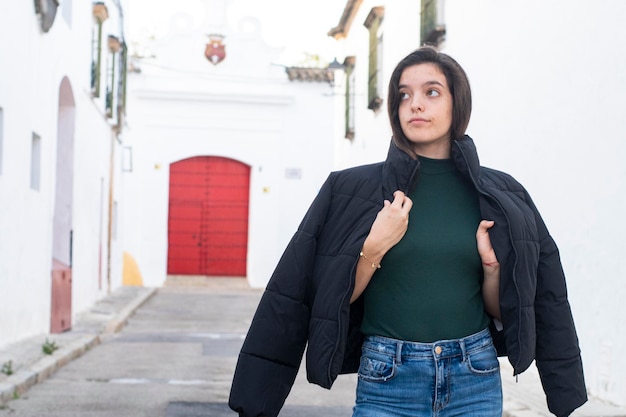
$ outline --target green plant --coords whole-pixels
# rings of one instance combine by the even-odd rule
[[[42,350],[44,354],[49,355],[53,354],[59,347],[56,344],[56,342],[46,339],[42,346]]]
[[[2,368],[1,366],[0,372],[8,376],[12,375],[14,373],[11,360],[8,361],[2,364]]]

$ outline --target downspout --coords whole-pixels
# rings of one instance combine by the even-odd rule
[[[118,68],[119,73],[117,90],[116,111],[112,111],[116,116],[116,123],[112,128],[112,132],[110,144],[109,175],[108,217],[107,250],[107,274],[106,279],[107,289],[107,293],[111,293],[111,270],[112,246],[114,218],[114,180],[115,152],[116,141],[121,143],[120,135],[122,130],[123,122],[123,117],[125,110],[125,103],[126,61],[127,49],[124,37],[124,19],[122,7],[119,0],[114,0],[119,16],[121,49],[120,50],[120,62]]]

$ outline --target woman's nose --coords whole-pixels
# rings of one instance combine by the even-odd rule
[[[423,99],[422,101],[421,98],[415,96],[412,98],[411,105],[411,109],[414,111],[424,111]]]

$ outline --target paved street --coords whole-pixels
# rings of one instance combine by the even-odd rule
[[[237,354],[261,293],[257,290],[196,287],[165,287],[138,309],[129,322],[119,333],[107,337],[98,345],[60,369],[50,378],[34,386],[18,399],[11,401],[0,410],[0,416],[25,417],[107,417],[164,416],[168,417],[217,416],[235,416],[226,405]],[[303,417],[314,416],[349,416],[353,399],[353,378],[341,379],[331,392],[311,385],[300,377],[282,415]]]
[[[218,417],[235,415],[227,406],[228,395],[238,352],[261,294],[260,290],[249,289],[244,281],[210,280],[203,286],[189,286],[189,281],[179,280],[175,284],[154,290],[123,288],[100,302],[76,323],[72,332],[47,336],[58,341],[61,348],[50,357],[41,358],[41,338],[0,352],[0,359],[14,357],[20,368],[13,377],[0,379],[0,392],[13,393],[15,398],[0,407],[0,416],[23,417]],[[349,417],[354,400],[355,376],[340,376],[330,391],[308,383],[302,369],[281,414],[282,417]],[[505,401],[504,417],[550,417],[545,404],[545,399],[534,367],[520,376],[517,383],[506,361],[502,361],[503,386]],[[571,416],[579,417],[626,417],[626,410],[593,399]],[[80,349],[68,349],[63,345],[81,345]],[[28,383],[10,382],[20,379]],[[58,365],[50,367],[51,359]]]

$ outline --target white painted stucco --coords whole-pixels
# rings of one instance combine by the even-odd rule
[[[623,260],[626,202],[626,176],[625,153],[626,119],[622,114],[626,106],[626,33],[623,29],[626,3],[616,0],[590,2],[561,0],[550,1],[532,0],[442,0],[443,20],[446,30],[446,39],[441,49],[455,58],[467,71],[473,90],[473,114],[468,133],[474,138],[483,164],[512,174],[529,190],[559,247],[568,284],[569,296],[580,341],[588,390],[592,395],[617,404],[626,405],[626,360],[622,346],[626,340],[626,315],[624,311],[626,265]],[[357,85],[362,89],[360,97],[366,96],[368,40],[363,23],[372,6],[385,6],[383,27],[384,45],[383,71],[385,81],[399,60],[419,46],[419,1],[375,1],[364,0],[345,40],[340,40],[346,56],[356,55]],[[351,159],[349,163],[385,157],[379,146],[388,139],[382,134],[387,117],[374,116],[363,98],[357,106],[355,141],[350,145],[343,144],[346,156],[362,152],[368,155]]]
[[[73,134],[74,155],[65,159],[73,165],[73,187],[60,191],[64,196],[71,194],[73,242],[72,287],[72,316],[80,313],[121,283],[121,248],[114,244],[111,259],[112,278],[110,284],[103,282],[101,289],[97,281],[101,269],[106,276],[106,263],[100,263],[100,249],[106,262],[107,237],[106,228],[108,195],[100,199],[100,186],[108,193],[109,186],[109,154],[113,137],[111,127],[103,115],[104,99],[92,99],[90,91],[91,40],[93,23],[91,2],[68,2],[66,11],[61,5],[49,33],[42,33],[33,2],[15,3],[0,18],[0,57],[0,106],[3,112],[0,184],[0,302],[0,346],[50,330],[52,247],[57,247],[57,256],[68,262],[69,240],[53,242],[53,222],[56,190],[57,138],[59,130]],[[38,191],[30,188],[32,132],[41,137],[40,185]],[[103,26],[105,38],[109,33],[119,36],[119,23],[115,7],[107,2],[110,18]],[[59,111],[60,87],[65,78],[74,104],[73,111]],[[105,223],[100,223],[100,212],[104,215]]]
[[[626,123],[623,112],[626,107],[626,33],[623,29],[623,18],[626,14],[626,2],[606,0],[591,3],[580,1],[514,1],[510,2],[446,0],[445,14],[447,34],[445,50],[462,63],[472,83],[475,102],[469,133],[475,137],[484,164],[507,171],[523,183],[532,195],[559,247],[568,284],[569,296],[580,340],[588,388],[592,394],[619,404],[626,404],[626,357],[620,352],[626,339],[626,318],[623,301],[626,296],[626,265],[623,260],[626,201],[625,135]]]
[[[247,279],[252,287],[263,287],[267,282],[280,256],[322,183],[333,167],[333,133],[336,121],[334,115],[338,98],[328,82],[289,81],[284,67],[271,64],[277,52],[263,43],[257,22],[249,17],[247,31],[226,27],[226,58],[215,66],[204,57],[206,34],[213,29],[206,21],[195,27],[173,28],[170,34],[150,45],[154,58],[137,59],[134,63],[142,72],[129,75],[128,129],[124,136],[124,145],[132,147],[133,159],[133,172],[126,173],[124,178],[127,206],[124,218],[124,226],[127,251],[136,259],[145,285],[162,285],[167,278],[169,167],[171,163],[194,156],[220,156],[243,162],[251,167],[247,268]]]

